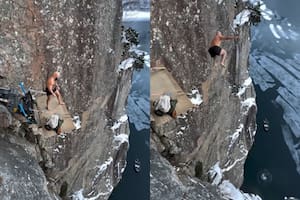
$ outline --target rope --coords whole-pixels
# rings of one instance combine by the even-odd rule
[[[46,94],[46,92],[32,89],[30,89],[28,90],[32,93],[42,94]]]

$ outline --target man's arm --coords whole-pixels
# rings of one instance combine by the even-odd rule
[[[55,86],[56,84],[56,89],[59,90],[60,90],[60,88],[56,80]]]
[[[236,36],[223,36],[222,34],[221,39],[222,40],[228,40],[237,39],[240,37]]]
[[[48,88],[52,94],[52,95],[56,96],[56,95],[53,91],[53,85],[50,85]]]
[[[50,91],[52,95],[56,96],[56,95],[53,91],[53,87],[55,83],[52,82],[54,81],[49,80],[47,84],[47,87],[49,91]]]

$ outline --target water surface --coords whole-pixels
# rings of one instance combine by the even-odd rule
[[[256,27],[252,27],[252,48],[250,58],[250,75],[254,82],[257,97],[256,99],[258,107],[257,120],[257,131],[254,144],[249,154],[245,164],[245,178],[242,190],[259,194],[265,200],[280,200],[287,196],[292,196],[300,198],[300,127],[300,47],[300,40],[299,33],[300,27],[299,14],[300,1],[294,0],[268,0],[264,1],[268,8],[272,10],[274,14],[271,21],[264,20]],[[266,119],[269,121],[270,127],[269,131],[264,130],[263,125]]]

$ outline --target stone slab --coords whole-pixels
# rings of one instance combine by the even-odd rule
[[[164,67],[157,67],[151,69],[151,78],[150,82],[151,92],[151,102],[158,99],[163,93],[171,93],[172,97],[172,98],[176,98],[178,101],[176,108],[177,115],[183,114],[187,112],[189,109],[193,108],[193,105],[188,97],[175,80],[169,71]],[[168,122],[173,119],[168,115],[160,116],[155,115],[153,111],[153,105],[151,108],[151,120],[153,120],[154,121],[156,126],[158,126],[164,124]]]
[[[59,105],[56,97],[52,96],[51,97],[49,104],[49,110],[46,109],[46,104],[47,96],[43,95],[36,98],[38,111],[39,116],[41,124],[44,125],[47,118],[48,118],[53,114],[58,114],[64,121],[62,125],[62,132],[64,133],[68,133],[72,132],[75,128],[75,127],[73,123],[72,117],[65,105]],[[43,127],[43,131],[45,135],[50,137],[55,135],[57,134],[53,131],[49,131],[44,128]]]

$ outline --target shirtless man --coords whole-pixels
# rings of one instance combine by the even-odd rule
[[[223,36],[221,32],[219,31],[218,30],[215,36],[211,42],[211,46],[208,51],[213,59],[215,56],[220,55],[222,57],[221,64],[223,66],[225,66],[225,61],[227,54],[226,50],[220,47],[222,40],[228,40],[237,39],[240,37],[236,36]]]
[[[46,107],[49,111],[49,103],[51,95],[52,95],[56,96],[60,105],[64,105],[63,101],[62,103],[61,95],[59,91],[60,88],[59,87],[57,83],[57,79],[60,77],[60,73],[56,71],[56,72],[53,73],[52,76],[49,77],[47,81],[46,94],[47,92],[47,107]]]

